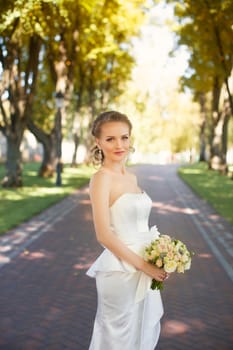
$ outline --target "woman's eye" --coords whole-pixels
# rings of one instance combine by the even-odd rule
[[[124,141],[125,140],[129,139],[129,137],[127,136],[123,136]]]
[[[112,139],[114,138],[109,138],[105,140],[108,142],[114,140]]]

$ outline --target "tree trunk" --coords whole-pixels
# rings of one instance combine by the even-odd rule
[[[210,170],[215,168],[211,168],[213,164],[212,159],[214,159],[216,151],[216,147],[214,146],[214,142],[216,131],[216,127],[220,119],[219,107],[219,103],[220,95],[221,90],[218,77],[216,76],[214,80],[214,83],[212,93],[212,117],[210,129],[209,143],[210,145],[210,155],[208,165]]]
[[[210,162],[211,169],[217,170],[225,174],[227,173],[227,165],[226,161],[227,145],[227,128],[228,124],[231,114],[231,110],[229,100],[225,100],[224,103],[224,107],[219,119],[214,129],[214,135],[212,147],[212,151],[213,151],[211,155]]]
[[[54,175],[55,167],[55,136],[53,131],[50,135],[46,133],[36,125],[34,124],[32,120],[29,120],[27,125],[29,130],[33,133],[37,140],[42,144],[43,150],[43,158],[42,163],[38,172],[38,176],[46,178],[51,177]]]
[[[46,135],[46,140],[44,140],[42,144],[43,150],[43,159],[40,167],[38,173],[39,176],[45,178],[53,177],[55,170],[56,159],[54,149],[54,141],[52,136],[50,135]]]
[[[205,134],[206,120],[206,116],[205,95],[203,92],[200,96],[199,102],[200,104],[201,119],[200,128],[200,149],[199,160],[200,162],[204,161],[205,163],[206,159],[206,138]]]
[[[8,99],[7,104],[0,101],[0,106],[3,124],[1,128],[7,140],[7,148],[6,175],[1,184],[5,187],[15,187],[22,186],[22,167],[20,149],[20,145],[22,141],[24,131],[26,127],[28,117],[32,114],[32,108],[36,87],[38,71],[39,54],[41,46],[41,38],[36,35],[31,36],[28,40],[27,44],[21,46],[21,38],[18,42],[13,39],[14,35],[13,37],[7,38],[2,38],[2,43],[3,51],[6,51],[7,55],[1,55],[1,61],[3,70],[2,79],[2,85],[8,92]],[[27,56],[27,62],[23,63],[26,58]],[[21,59],[24,55],[25,59]]]
[[[222,142],[222,146],[223,162],[224,166],[222,170],[224,174],[227,174],[228,172],[228,168],[226,160],[227,153],[228,139],[228,124],[232,114],[232,111],[229,99],[225,101],[224,107],[225,115],[225,119],[223,125]]]
[[[24,129],[21,124],[21,129],[18,128],[16,132],[12,131],[5,134],[7,142],[7,150],[6,171],[6,175],[3,180],[2,182],[2,186],[5,187],[20,187],[23,185],[22,176],[22,161],[20,149],[20,145],[22,141]]]
[[[206,160],[206,145],[204,133],[202,132],[202,128],[204,128],[201,124],[200,140],[200,147],[199,162],[205,162]]]
[[[76,167],[77,165],[77,159],[76,161],[77,156],[77,152],[80,140],[80,138],[77,133],[76,131],[73,136],[74,144],[74,150],[72,160],[72,167]]]

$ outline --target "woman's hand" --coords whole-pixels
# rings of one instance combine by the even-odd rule
[[[162,282],[169,277],[169,274],[163,269],[146,262],[145,263],[144,267],[142,271],[151,277],[156,280]]]

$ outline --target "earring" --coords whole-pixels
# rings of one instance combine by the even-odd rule
[[[103,158],[103,153],[101,149],[99,147],[97,151],[99,161],[102,162]]]

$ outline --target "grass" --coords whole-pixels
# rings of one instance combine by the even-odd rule
[[[233,180],[225,176],[221,175],[217,172],[212,170],[208,170],[207,164],[203,163],[197,163],[195,164],[186,166],[179,168],[179,174],[184,181],[201,197],[211,204],[219,214],[226,218],[233,225]]]
[[[62,174],[62,186],[60,187],[55,186],[55,178],[44,179],[37,176],[37,172],[40,164],[36,163],[28,163],[24,165],[23,180],[24,185],[22,188],[10,189],[0,188],[0,234],[31,218],[31,217],[52,205],[71,193],[76,189],[81,187],[87,183],[94,169],[83,165],[76,168],[72,168],[68,166],[65,166]],[[0,165],[0,178],[4,178],[5,173],[4,165]]]

